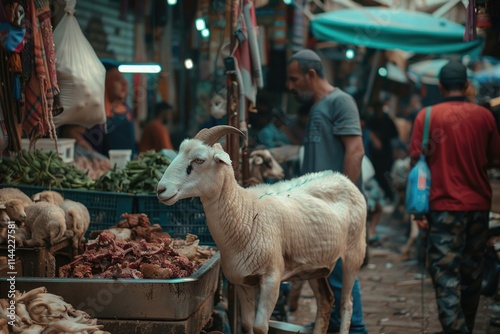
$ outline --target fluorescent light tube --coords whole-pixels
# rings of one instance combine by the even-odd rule
[[[160,65],[156,64],[121,64],[123,65],[119,65],[118,70],[123,73],[159,73],[162,69]]]

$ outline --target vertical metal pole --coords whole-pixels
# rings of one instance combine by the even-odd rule
[[[178,101],[179,123],[181,126],[181,131],[186,132],[186,130],[189,130],[189,125],[187,121],[186,113],[188,112],[186,109],[186,70],[183,65],[183,61],[185,54],[185,48],[184,43],[180,42],[186,40],[186,33],[184,29],[181,32],[181,38],[179,44],[183,46],[180,49],[179,60],[181,64],[179,74],[179,97]],[[184,13],[184,8],[183,1],[178,1],[178,5],[173,8],[178,7],[177,9],[180,16],[180,23],[183,28],[185,26]]]
[[[228,73],[227,78],[227,105],[228,125],[238,127],[238,118],[237,114],[238,100],[238,86],[235,73]],[[227,291],[228,295],[228,316],[230,323],[231,333],[235,334],[239,334],[238,315],[238,307],[235,288],[232,283],[228,282],[228,287]],[[235,135],[227,137],[227,151],[231,157],[236,178],[238,178],[239,163],[238,159],[239,137]]]
[[[237,83],[236,73],[234,71],[230,72],[226,73],[227,77],[226,81],[227,89],[227,102],[226,106],[227,110],[227,120],[229,125],[239,128],[238,123],[238,101],[239,87]],[[232,283],[228,282],[227,294],[228,302],[228,317],[232,334],[239,334],[240,331],[238,319],[238,305],[235,287]],[[229,29],[228,34],[230,41],[230,50],[234,50],[235,45],[234,28],[237,22],[234,22],[236,16],[233,10],[239,6],[233,6],[233,2],[238,0],[226,0],[226,25]],[[236,180],[238,180],[239,160],[239,140],[238,136],[232,135],[226,139],[227,146],[226,149],[229,154],[233,164]]]

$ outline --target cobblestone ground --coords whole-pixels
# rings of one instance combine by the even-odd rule
[[[433,288],[429,278],[424,279],[423,296],[423,304],[422,299],[421,269],[416,258],[417,246],[413,250],[413,259],[407,260],[401,260],[400,249],[405,242],[408,228],[405,224],[397,222],[389,217],[390,208],[388,208],[380,223],[377,231],[381,237],[379,244],[369,249],[369,263],[360,272],[358,276],[361,283],[364,317],[369,333],[401,334],[418,333],[435,333],[441,330],[437,315],[437,308]],[[478,311],[474,334],[487,334],[500,333],[500,328],[489,326],[490,317],[500,315],[500,298],[486,297],[482,296]],[[316,310],[316,304],[310,287],[306,283],[302,290],[297,311],[288,314],[288,322],[301,325],[307,325],[314,321]],[[423,320],[422,317],[422,304],[423,306]]]

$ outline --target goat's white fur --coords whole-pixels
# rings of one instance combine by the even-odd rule
[[[314,334],[326,333],[329,317],[334,299],[326,278],[340,257],[343,262],[343,269],[341,307],[341,333],[348,334],[352,312],[351,293],[355,278],[364,259],[366,243],[365,238],[366,204],[363,195],[347,177],[330,171],[311,174],[288,181],[282,181],[272,185],[259,185],[245,189],[239,186],[235,179],[229,156],[218,143],[210,147],[195,139],[187,139],[181,144],[179,154],[168,167],[158,185],[158,198],[163,204],[172,205],[183,198],[200,197],[206,217],[209,230],[220,252],[222,269],[227,279],[235,284],[241,307],[243,332],[263,334],[268,332],[268,324],[279,294],[280,282],[284,280],[308,280],[314,292],[318,307]]]

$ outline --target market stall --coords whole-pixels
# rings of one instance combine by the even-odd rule
[[[0,18],[2,37],[1,57],[9,60],[0,66],[2,87],[0,94],[0,190],[14,188],[20,191],[30,202],[19,207],[19,217],[15,217],[6,203],[14,203],[18,198],[0,198],[1,237],[0,248],[0,290],[9,294],[0,294],[0,333],[25,330],[32,326],[54,332],[67,332],[68,322],[78,323],[79,328],[90,333],[200,333],[212,329],[222,331],[221,321],[214,325],[215,309],[221,294],[220,256],[208,231],[202,206],[198,199],[182,201],[171,207],[159,203],[156,197],[156,185],[172,159],[168,152],[145,152],[136,156],[129,155],[119,164],[109,152],[98,154],[81,143],[82,132],[66,131],[71,127],[83,132],[106,123],[110,102],[105,92],[106,66],[86,39],[76,19],[75,1],[53,5],[47,0],[21,3],[9,2],[0,3]],[[51,308],[44,310],[36,308],[39,302],[50,295],[51,300],[64,305],[66,312]],[[48,219],[41,225],[29,207],[44,206]],[[231,120],[237,127],[244,123],[245,112],[241,118],[233,103]],[[18,305],[14,320],[7,323],[8,305],[13,302]],[[134,106],[143,110],[147,99],[137,100],[140,93],[134,90]],[[83,206],[82,211],[73,211],[64,206],[69,202]],[[239,142],[235,140],[228,150],[234,153],[239,150]],[[40,193],[55,192],[58,196],[41,199]],[[229,99],[239,101],[238,91],[233,89]],[[232,83],[237,83],[236,72],[231,72]],[[7,279],[15,275],[15,286]],[[73,138],[63,138],[64,132],[70,133]],[[12,231],[16,236],[15,240],[8,238]],[[84,238],[74,237],[78,231]],[[144,75],[138,82],[147,82]]]
[[[203,242],[193,232],[197,232],[195,226],[174,220],[186,218],[175,214],[175,209],[164,213],[162,224],[152,223],[145,213],[132,213],[135,198],[133,194],[125,194],[84,190],[61,190],[58,196],[64,196],[64,202],[58,205],[49,202],[55,199],[54,190],[48,191],[46,187],[21,186],[0,187],[0,203],[11,203],[3,197],[9,189],[22,189],[32,197],[41,200],[26,207],[26,220],[22,223],[11,221],[2,224],[2,231],[6,233],[0,243],[0,291],[36,291],[41,288],[70,304],[78,310],[95,319],[94,325],[100,325],[102,330],[112,333],[129,333],[132,325],[137,333],[165,332],[174,333],[201,333],[203,329],[212,328],[215,306],[219,301],[221,290],[220,256],[212,242]],[[31,224],[32,218],[30,208],[43,205],[52,210],[59,207],[63,208],[66,202],[76,203],[77,199],[88,210],[90,223],[83,232],[87,239],[76,246],[70,241],[73,234],[68,234],[60,241],[52,243],[52,238],[45,239],[48,243],[32,244],[34,235],[47,228],[51,236],[55,228],[51,223],[45,226]],[[9,294],[0,296],[1,312],[8,314],[7,306],[15,297]],[[19,318],[9,328],[27,328],[31,323],[29,319]],[[43,213],[43,219],[51,221],[57,216],[49,211]],[[16,241],[7,236],[15,229]],[[0,207],[0,213],[10,213],[6,207]],[[81,217],[73,216],[74,227]],[[51,313],[46,316],[58,318],[57,314]],[[26,302],[27,309],[36,307]],[[179,213],[186,214],[181,205]],[[104,201],[109,205],[106,209],[103,205]],[[24,234],[26,239],[17,240]],[[123,206],[117,205],[121,198]],[[210,237],[206,233],[205,241]],[[161,215],[161,209],[156,214]]]
[[[190,277],[173,279],[113,279],[18,277],[16,281],[16,289],[20,291],[29,291],[43,287],[50,293],[61,296],[65,302],[97,319],[97,324],[102,325],[102,330],[112,333],[200,333],[212,319],[214,305],[217,301],[220,283],[220,265],[219,254],[213,256]],[[0,288],[4,291],[8,291],[10,282],[5,280],[0,280]]]

